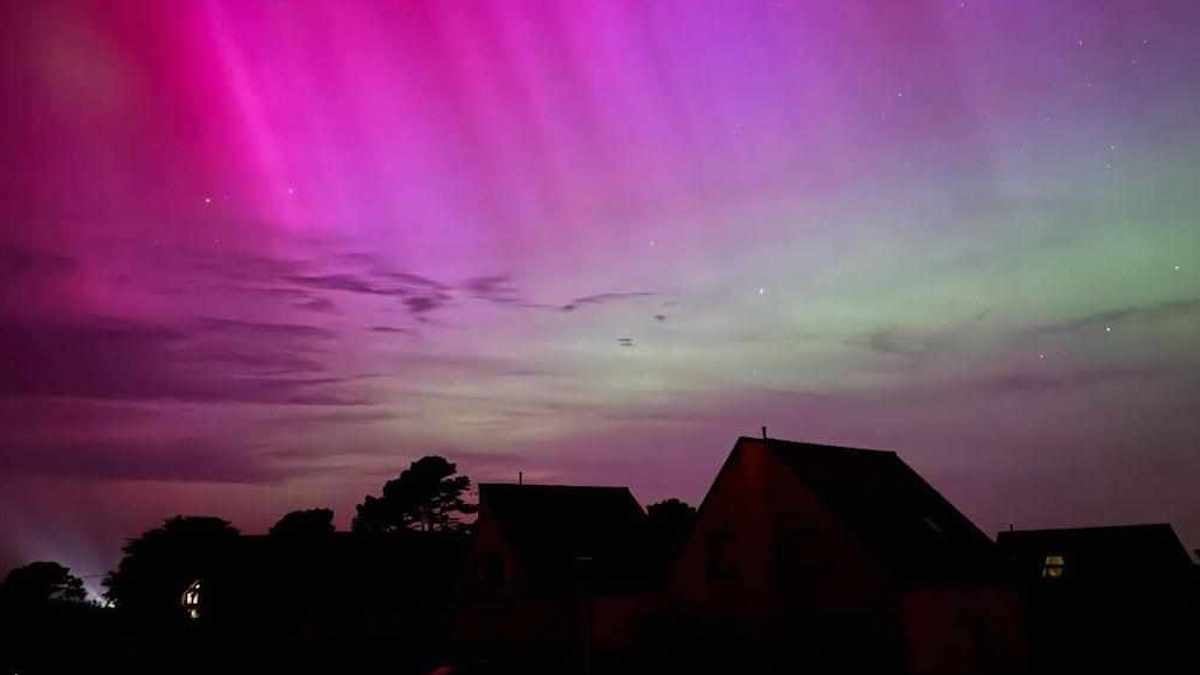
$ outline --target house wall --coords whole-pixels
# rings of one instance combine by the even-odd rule
[[[980,586],[949,586],[915,589],[904,593],[901,599],[901,621],[903,625],[906,671],[915,675],[936,675],[966,673],[1025,673],[1029,664],[1028,646],[1024,626],[1024,607],[1017,593],[1005,588]]]
[[[701,508],[692,535],[683,548],[671,586],[671,596],[692,612],[754,622],[785,619],[790,615],[808,615],[814,612],[868,610],[879,605],[886,592],[887,576],[850,531],[817,499],[816,495],[768,450],[765,443],[743,438],[735,448],[715,480]],[[730,575],[714,574],[714,557],[726,556]]]
[[[520,614],[512,605],[512,599],[520,593],[523,577],[519,562],[487,508],[486,504],[481,504],[471,543],[462,574],[462,584],[460,590],[460,606],[455,618],[455,634],[457,639],[470,642],[501,640],[503,631],[515,631],[523,635],[537,632],[544,629]],[[502,572],[503,582],[497,588],[488,583],[486,568],[490,564],[489,559],[498,562]],[[511,635],[511,639],[522,635]]]
[[[519,592],[525,584],[524,571],[513,549],[506,540],[495,518],[481,508],[480,516],[477,520],[474,539],[470,557],[474,563],[477,577],[479,573],[479,566],[490,556],[496,556],[502,564],[504,583],[500,590],[502,594],[511,594]]]
[[[505,652],[515,654],[532,650],[547,655],[574,653],[580,650],[585,633],[590,636],[589,649],[599,652],[626,648],[634,638],[643,618],[658,604],[659,594],[649,593],[587,597],[566,591],[556,596],[530,595],[526,570],[485,506],[481,507],[466,567],[462,598],[455,620],[457,639],[496,654]],[[493,593],[481,583],[479,569],[491,555],[503,562],[506,583]]]
[[[627,647],[636,639],[646,617],[660,606],[661,596],[657,593],[641,593],[637,594],[597,597],[591,601],[589,621],[593,647],[598,651],[618,651]]]

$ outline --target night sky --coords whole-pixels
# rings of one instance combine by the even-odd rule
[[[121,541],[176,513],[223,515],[244,531],[261,531],[290,508],[332,506],[345,527],[357,502],[422,454],[445,454],[474,479],[627,484],[644,503],[674,495],[697,503],[738,434],[758,435],[895,450],[984,529],[1172,521],[1190,547],[1200,543],[1200,3],[1151,1],[601,2],[30,2],[3,3],[0,284],[0,567],[48,557],[90,575],[113,567]]]

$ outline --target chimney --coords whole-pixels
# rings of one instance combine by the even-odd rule
[[[518,471],[518,485],[523,485],[523,472]]]
[[[768,438],[767,433],[767,429],[766,425],[761,427],[762,431],[762,437],[765,441]]]

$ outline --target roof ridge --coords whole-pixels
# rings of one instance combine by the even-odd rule
[[[747,436],[739,436],[738,442],[746,441],[765,442],[769,445],[787,446],[819,450],[874,454],[884,456],[898,456],[897,451],[836,445],[824,443],[817,443],[774,438],[766,438]]]
[[[1055,533],[1127,529],[1168,528],[1174,529],[1170,522],[1153,522],[1149,523],[1139,523],[1108,525],[1086,526],[1073,526],[1027,529],[1004,530],[999,534],[1045,533]]]
[[[563,484],[529,483],[495,482],[480,482],[476,484],[480,488],[486,487],[537,488],[570,489],[611,490],[630,490],[629,486],[619,485],[585,485]]]

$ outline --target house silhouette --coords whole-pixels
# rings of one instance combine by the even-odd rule
[[[646,559],[646,515],[627,487],[607,487],[484,483],[479,485],[479,513],[470,547],[455,636],[472,651],[486,653],[490,659],[551,671],[572,672],[585,667],[593,652],[611,652],[627,646],[632,638],[629,630],[653,603],[651,599],[654,577]]]
[[[1038,672],[1068,672],[1115,669],[1142,672],[1166,672],[1186,661],[1195,636],[1195,607],[1200,606],[1195,564],[1169,524],[1147,524],[1099,527],[999,532],[997,540],[1013,578],[1027,598],[1029,631],[1034,665]]]
[[[719,667],[743,670],[759,666],[845,671],[933,673],[1013,673],[1025,669],[1020,597],[1005,585],[996,545],[894,453],[748,437],[739,438],[701,504],[693,529],[665,574],[656,570],[643,512],[626,488],[481,484],[479,517],[470,550],[457,636],[479,654],[500,663],[558,672],[682,670]]]
[[[867,669],[876,672],[949,673],[1015,672],[1023,668],[1024,648],[1020,631],[1020,599],[1002,583],[996,544],[893,452],[744,437],[738,440],[702,502],[692,536],[679,557],[668,590],[669,602],[685,616],[702,617],[708,622],[735,628],[746,650],[762,654],[766,663],[828,670]]]

